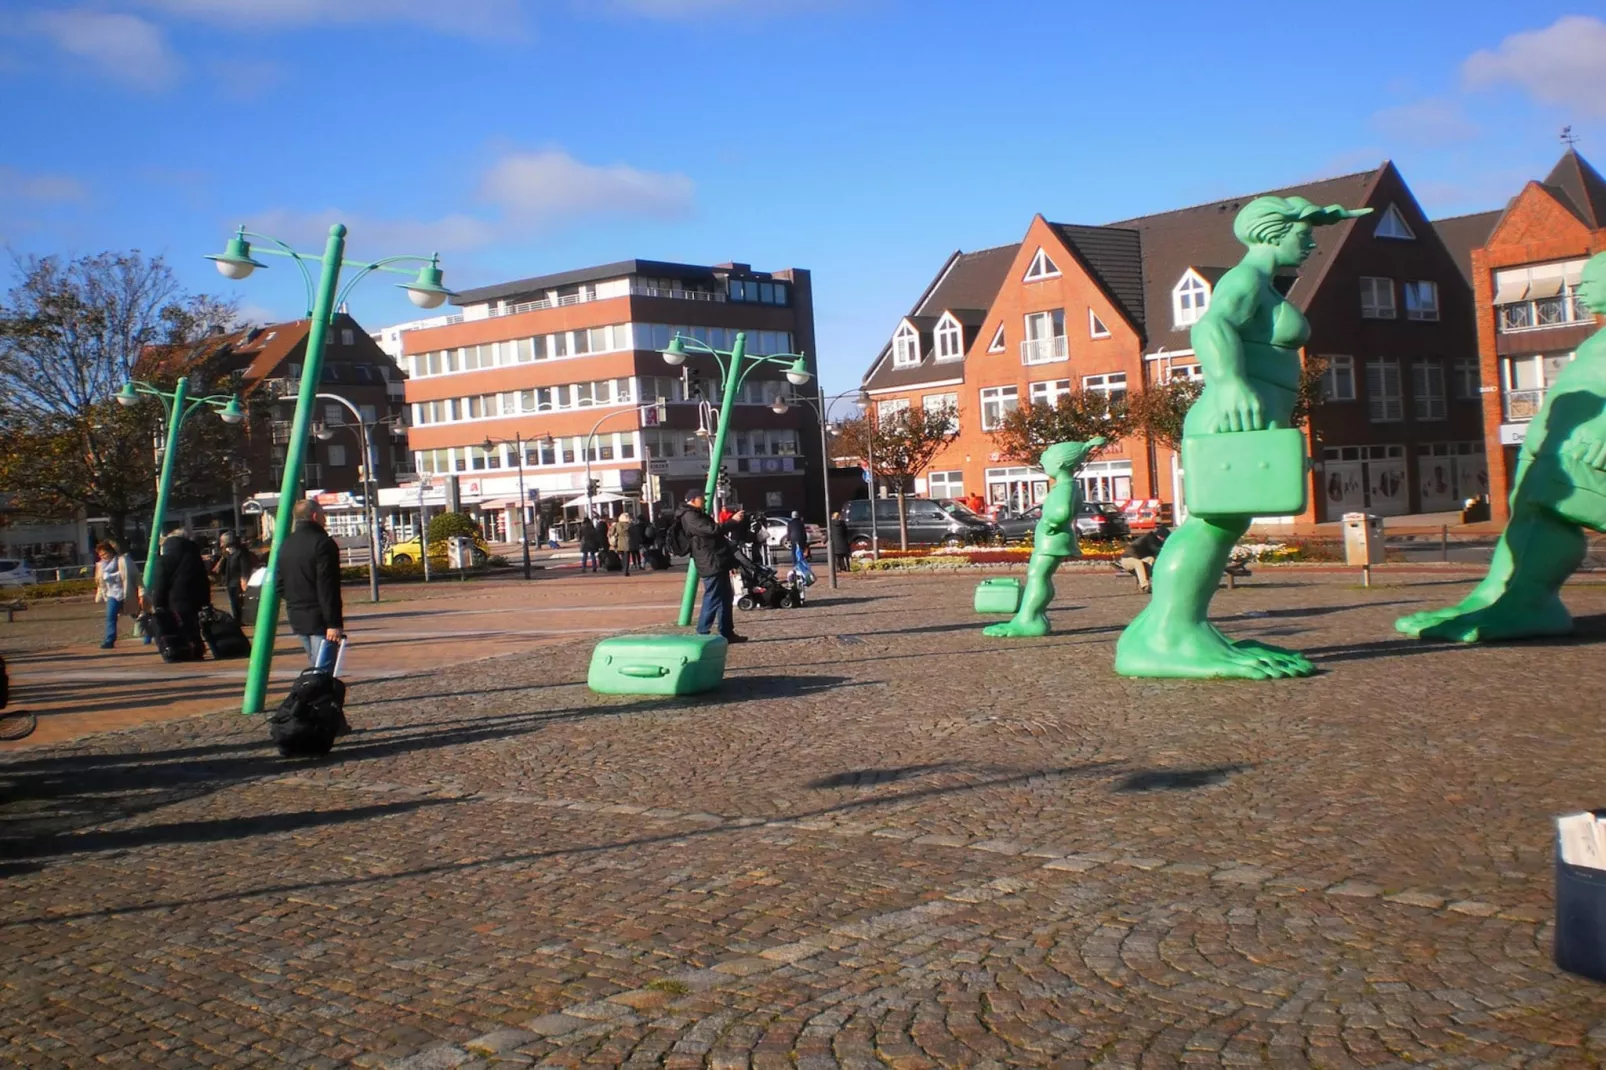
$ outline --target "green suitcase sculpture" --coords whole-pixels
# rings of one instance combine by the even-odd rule
[[[1295,428],[1280,428],[1225,435],[1215,434],[1184,437],[1182,444],[1182,458],[1188,510],[1206,516],[1293,516],[1302,513],[1306,506],[1308,472],[1303,431]]]
[[[1021,581],[1016,577],[987,579],[980,582],[976,589],[974,597],[974,612],[982,614],[996,614],[1013,615],[1019,610],[1022,592]]]
[[[717,688],[722,681],[728,645],[724,638],[716,635],[629,635],[609,637],[595,646],[588,674],[588,688],[598,694],[675,696],[696,694]]]

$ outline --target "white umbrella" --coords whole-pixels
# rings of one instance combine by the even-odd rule
[[[582,508],[586,506],[588,501],[595,504],[626,501],[631,500],[625,496],[611,492],[600,492],[588,498],[583,495],[571,499],[563,503],[563,508]]]

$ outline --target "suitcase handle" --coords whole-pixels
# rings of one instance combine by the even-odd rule
[[[668,674],[670,670],[665,666],[649,664],[638,664],[634,665],[617,665],[617,670],[621,675],[644,678],[657,678]]]

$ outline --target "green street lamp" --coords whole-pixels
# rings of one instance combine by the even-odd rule
[[[298,266],[306,286],[309,327],[295,412],[290,433],[266,577],[262,586],[255,633],[266,640],[253,643],[242,706],[244,715],[264,710],[280,603],[276,582],[277,563],[281,545],[292,524],[294,503],[302,496],[303,456],[312,428],[328,330],[336,310],[344,305],[354,285],[376,270],[412,277],[412,281],[400,285],[417,308],[436,308],[454,295],[443,286],[438,254],[397,256],[371,261],[356,261],[344,259],[346,226],[333,224],[322,257],[299,253],[277,239],[240,228],[221,254],[208,256],[224,277],[242,280],[264,265],[253,253],[288,257]],[[339,279],[343,268],[355,268],[355,273],[342,289]],[[417,271],[392,266],[403,262],[423,263]],[[252,237],[274,246],[252,250]],[[315,285],[309,264],[320,266],[320,277]]]
[[[827,560],[830,586],[834,589],[839,587],[835,555],[830,539],[831,512],[830,479],[831,468],[827,435],[830,403],[849,397],[858,397],[857,390],[826,396],[821,383],[816,399],[795,393],[790,397],[778,397],[771,407],[777,415],[786,414],[792,404],[802,403],[815,413],[820,434],[823,501],[824,499]]]
[[[168,392],[141,381],[127,381],[114,397],[117,402],[126,407],[137,405],[142,395],[155,397],[162,402],[167,429],[167,437],[159,479],[157,498],[153,513],[150,546],[142,577],[142,585],[148,592],[154,580],[182,423],[194,412],[204,407],[211,407],[226,424],[239,424],[245,416],[237,395],[212,395],[192,399],[187,396],[188,377],[179,377],[173,391]]]
[[[721,472],[723,453],[733,402],[751,370],[761,365],[785,366],[787,380],[794,386],[806,384],[812,378],[803,355],[798,354],[750,355],[746,353],[746,333],[736,334],[732,351],[722,351],[696,339],[678,333],[661,353],[670,366],[682,366],[691,352],[712,355],[720,371],[721,403],[710,458],[705,494],[709,500],[713,499]],[[678,625],[684,627],[691,623],[696,594],[697,574],[695,563],[689,560]]]

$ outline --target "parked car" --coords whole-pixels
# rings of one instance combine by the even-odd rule
[[[18,587],[35,585],[38,581],[27,561],[16,559],[8,559],[0,558],[0,587]]]
[[[421,560],[419,539],[415,538],[392,544],[384,553],[380,562],[384,565],[408,565]],[[447,558],[447,547],[444,541],[430,543],[430,559],[432,567],[436,567],[438,562],[442,568]],[[481,537],[475,536],[473,555],[473,564],[477,565],[485,563],[489,557],[489,549]]]
[[[1083,501],[1078,503],[1074,524],[1079,537],[1102,540],[1117,540],[1127,538],[1130,534],[1124,513],[1112,503]],[[1023,541],[1031,535],[1041,517],[1042,505],[1036,505],[1022,513],[996,522],[1006,542]]]
[[[791,541],[787,534],[788,522],[785,517],[767,516],[765,522],[765,542],[773,550],[791,551]],[[805,560],[812,560],[814,547],[824,545],[826,540],[825,532],[817,525],[805,523],[805,529],[808,543],[805,554]]]
[[[957,546],[989,543],[995,538],[996,528],[989,522],[966,509],[944,508],[940,502],[922,498],[907,498],[905,502],[909,542],[913,545],[936,545]],[[869,549],[871,545],[870,500],[858,499],[847,503],[841,511],[848,530],[851,548],[855,550]],[[899,535],[898,503],[896,499],[883,499],[876,502],[875,521],[882,547],[898,545]]]

